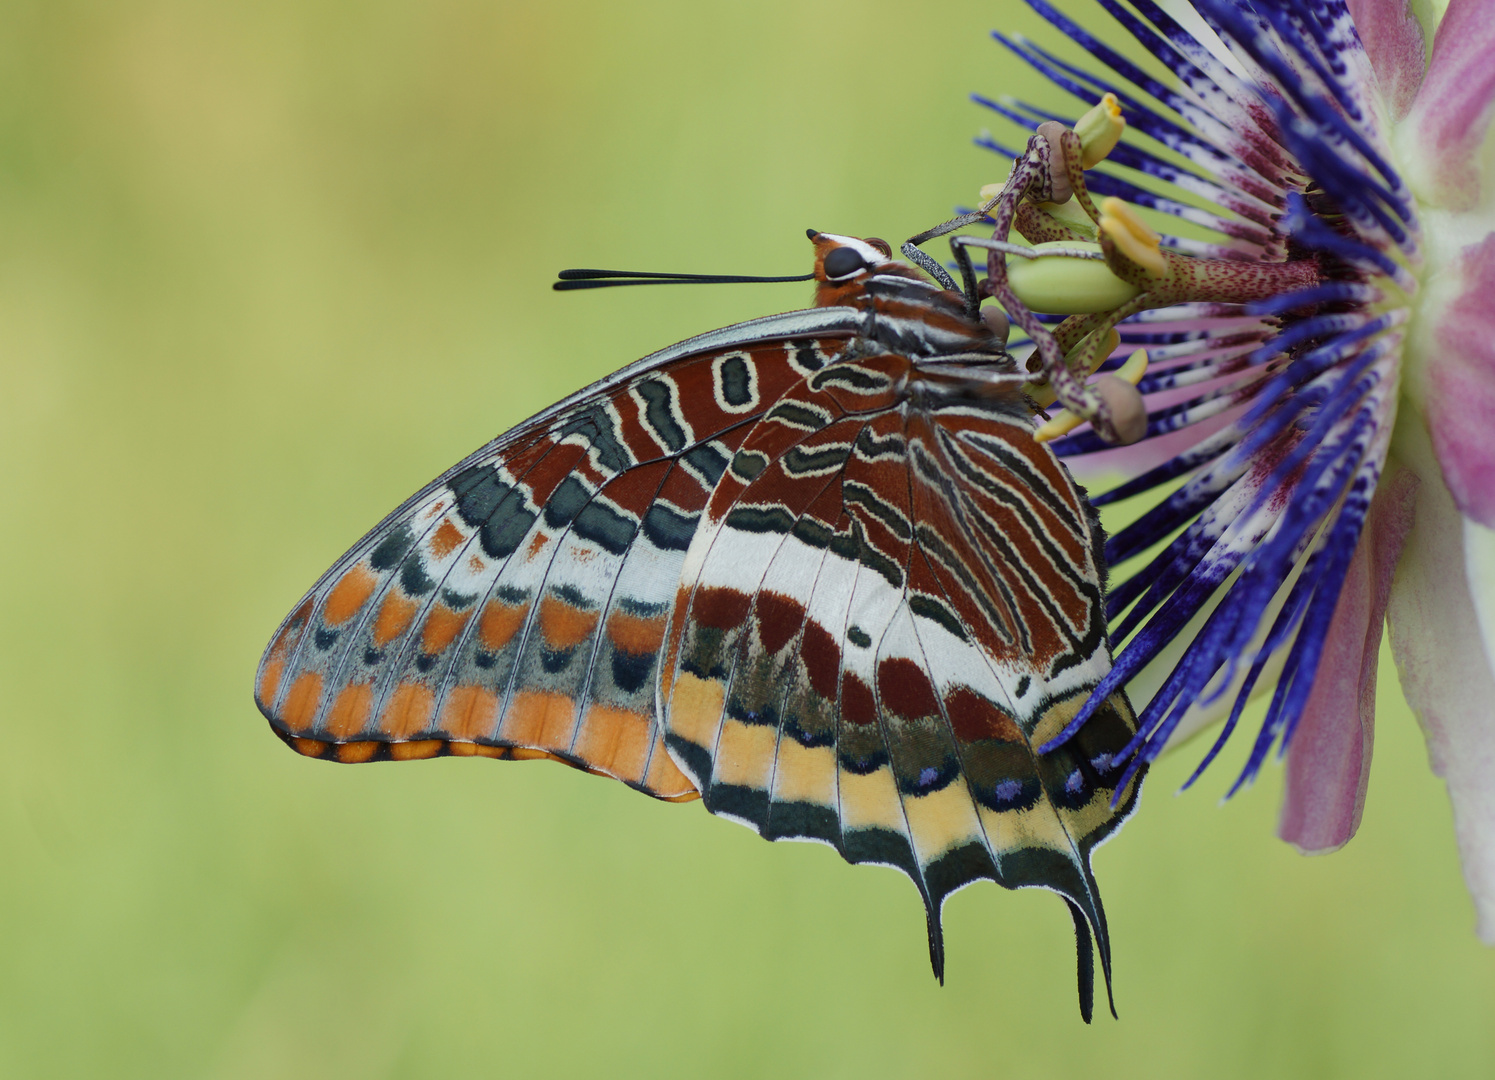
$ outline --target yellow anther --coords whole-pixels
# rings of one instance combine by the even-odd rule
[[[1145,270],[1160,275],[1166,272],[1166,265],[1160,250],[1160,235],[1145,224],[1132,208],[1122,200],[1112,197],[1104,200],[1101,206],[1100,230],[1111,239],[1120,253]]]
[[[1059,410],[1046,422],[1038,428],[1034,435],[1035,441],[1041,443],[1049,441],[1067,434],[1082,424],[1085,419],[1067,410]]]
[[[981,186],[979,193],[979,204],[984,205],[999,196],[1005,187],[1005,181]]]
[[[1075,199],[1071,198],[1061,203],[1046,202],[1037,204],[1037,208],[1074,232],[1084,236],[1095,238],[1095,225]]]
[[[1105,342],[1096,350],[1095,359],[1091,369],[1091,373],[1108,359],[1120,346],[1120,337],[1118,331],[1113,327],[1105,330]]]
[[[1114,94],[1108,93],[1077,121],[1074,129],[1081,139],[1083,168],[1090,169],[1105,159],[1118,143],[1126,126],[1118,100]]]
[[[1057,412],[1035,431],[1035,441],[1043,443],[1068,434],[1085,422],[1083,417],[1065,409]],[[1146,372],[1148,365],[1148,357],[1145,349],[1138,349],[1113,373],[1116,378],[1135,387]],[[1127,395],[1136,396],[1129,389]],[[1142,419],[1145,425],[1145,412]]]
[[[1134,386],[1138,385],[1148,369],[1148,355],[1146,349],[1137,349],[1128,358],[1114,373],[1117,377]]]
[[[1084,373],[1085,378],[1091,375],[1115,353],[1120,345],[1119,333],[1112,327],[1103,331],[1104,337],[1098,345],[1090,346],[1090,340],[1094,335],[1087,335],[1065,358],[1077,375],[1081,374],[1076,367],[1078,354],[1083,352],[1090,356],[1088,368]],[[1046,409],[1056,401],[1056,395],[1051,382],[1045,381],[1025,384],[1023,392],[1042,408]]]

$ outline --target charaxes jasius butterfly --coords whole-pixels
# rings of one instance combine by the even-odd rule
[[[767,838],[827,842],[849,862],[891,865],[911,877],[925,901],[932,968],[943,979],[942,902],[977,879],[1057,891],[1072,909],[1079,957],[1082,1013],[1090,1019],[1093,932],[1109,988],[1109,938],[1088,857],[1133,808],[1138,780],[1117,796],[1115,757],[1134,735],[1135,718],[1123,693],[1114,693],[1075,737],[1047,755],[1036,749],[1063,729],[1111,666],[1104,611],[1102,532],[1083,491],[1035,435],[1035,406],[1021,391],[1026,379],[969,296],[930,282],[883,243],[813,232],[817,306],[714,330],[657,352],[568,397],[470,455],[392,512],[329,570],[279,628],[257,671],[256,700],[277,734],[302,755],[343,762],[458,756],[558,760],[670,801],[696,800]]]

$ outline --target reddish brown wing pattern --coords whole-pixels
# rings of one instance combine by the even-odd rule
[[[1135,802],[1135,783],[1111,806],[1120,769],[1111,762],[1135,731],[1126,697],[1116,694],[1082,731],[1079,742],[1040,759],[1034,750],[1071,718],[1110,665],[1104,618],[1100,531],[1087,501],[1052,454],[1033,439],[1032,409],[1016,391],[979,393],[920,374],[904,356],[881,355],[831,365],[782,398],[746,436],[713,495],[685,559],[662,675],[666,744],[713,812],[740,820],[770,839],[811,839],[833,844],[848,861],[888,864],[908,874],[927,902],[932,962],[942,973],[940,910],[946,896],[977,879],[1057,890],[1075,912],[1077,936],[1093,929],[1108,972],[1107,929],[1088,861],[1091,850],[1120,824]],[[1089,947],[1082,939],[1082,996]]]
[[[659,798],[695,799],[773,839],[822,840],[853,862],[884,863],[906,872],[925,897],[932,965],[943,976],[940,910],[950,893],[978,879],[1059,891],[1075,917],[1083,1016],[1090,1018],[1092,932],[1109,982],[1109,939],[1088,858],[1134,807],[1140,775],[1117,796],[1115,757],[1135,732],[1125,695],[1114,694],[1073,740],[1042,758],[1035,751],[1074,715],[1111,664],[1103,614],[1101,532],[1087,501],[1049,450],[1034,442],[1032,413],[1010,359],[957,293],[945,293],[858,240],[815,233],[822,308],[731,326],[638,362],[500,438],[413,497],[344,557],[285,622],[260,664],[256,697],[278,733],[302,753],[348,761],[458,754],[550,759],[618,778]],[[839,247],[852,248],[860,267],[833,288],[821,261]]]
[[[256,700],[278,734],[302,754],[347,762],[453,755],[551,759],[616,778],[661,799],[694,799],[696,791],[663,750],[655,710],[657,658],[672,608],[680,567],[706,501],[744,436],[777,398],[844,350],[846,338],[821,335],[686,354],[626,378],[612,378],[496,441],[423,490],[354,547],[304,599],[273,639],[257,671]]]

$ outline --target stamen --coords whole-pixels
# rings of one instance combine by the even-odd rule
[[[1107,157],[1119,142],[1126,125],[1119,102],[1115,94],[1108,92],[1075,123],[1074,130],[1080,138],[1082,147],[1082,163],[1085,169],[1093,168]]]
[[[1099,228],[1128,259],[1155,275],[1163,275],[1167,268],[1160,250],[1160,235],[1147,226],[1128,204],[1117,198],[1111,197],[1103,201]]]
[[[1146,349],[1138,349],[1131,354],[1123,365],[1113,373],[1101,376],[1094,385],[1111,406],[1113,420],[1124,444],[1138,441],[1145,432],[1147,416],[1140,394],[1134,389],[1145,374],[1148,366],[1148,355]],[[1085,422],[1085,418],[1065,409],[1059,411],[1035,432],[1035,440],[1042,443],[1067,434]],[[1122,386],[1128,389],[1118,392]]]
[[[1193,0],[1220,50],[1204,45],[1155,0],[1098,0],[1177,81],[1165,84],[1042,0],[1027,0],[1032,9],[1110,70],[1093,74],[1026,38],[998,32],[992,36],[1090,109],[1078,119],[1008,98],[975,98],[1030,133],[988,216],[1002,245],[1021,238],[1038,248],[1098,243],[1112,275],[1136,289],[1131,298],[1102,309],[1098,295],[1062,306],[1043,294],[1095,270],[1087,262],[1037,259],[992,243],[985,290],[1033,340],[1028,396],[1057,410],[1036,434],[1061,459],[1132,441],[1134,419],[1147,439],[1198,428],[1198,438],[1162,441],[1132,460],[1157,459],[1139,475],[1094,498],[1097,505],[1160,491],[1147,510],[1125,511],[1105,550],[1109,565],[1139,560],[1107,593],[1112,641],[1126,642],[1090,700],[1039,753],[1048,753],[1074,735],[1108,696],[1155,662],[1163,681],[1139,705],[1137,738],[1115,761],[1130,763],[1119,787],[1204,716],[1215,697],[1236,695],[1235,707],[1207,763],[1236,727],[1247,698],[1269,674],[1279,684],[1241,780],[1249,783],[1273,743],[1286,748],[1305,707],[1337,600],[1391,436],[1401,349],[1421,261],[1421,228],[1406,184],[1387,163],[1385,142],[1351,59],[1359,53],[1344,5]],[[1211,238],[1159,236],[1136,214],[1139,207],[1202,227]],[[1128,351],[1145,344],[1154,372],[1143,376],[1111,355],[1117,327]],[[1197,395],[1142,412],[1142,395],[1196,386]],[[1089,170],[1103,158],[1157,181],[1144,188],[1121,176]],[[1160,143],[1170,159],[1114,139],[1127,127]],[[1103,374],[1116,368],[1137,376],[1133,384]],[[990,135],[977,144],[1010,155]]]

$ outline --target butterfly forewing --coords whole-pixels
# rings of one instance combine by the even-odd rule
[[[661,749],[655,709],[657,657],[671,613],[679,570],[707,499],[755,420],[786,390],[830,362],[847,344],[844,336],[762,341],[761,319],[727,347],[697,352],[678,347],[660,363],[636,365],[630,378],[613,377],[491,444],[416,496],[350,551],[290,616],[261,660],[256,699],[279,733],[304,753],[350,761],[447,753],[551,757],[623,780],[663,798],[692,798],[695,790]],[[836,330],[838,320],[820,317],[810,324]]]

